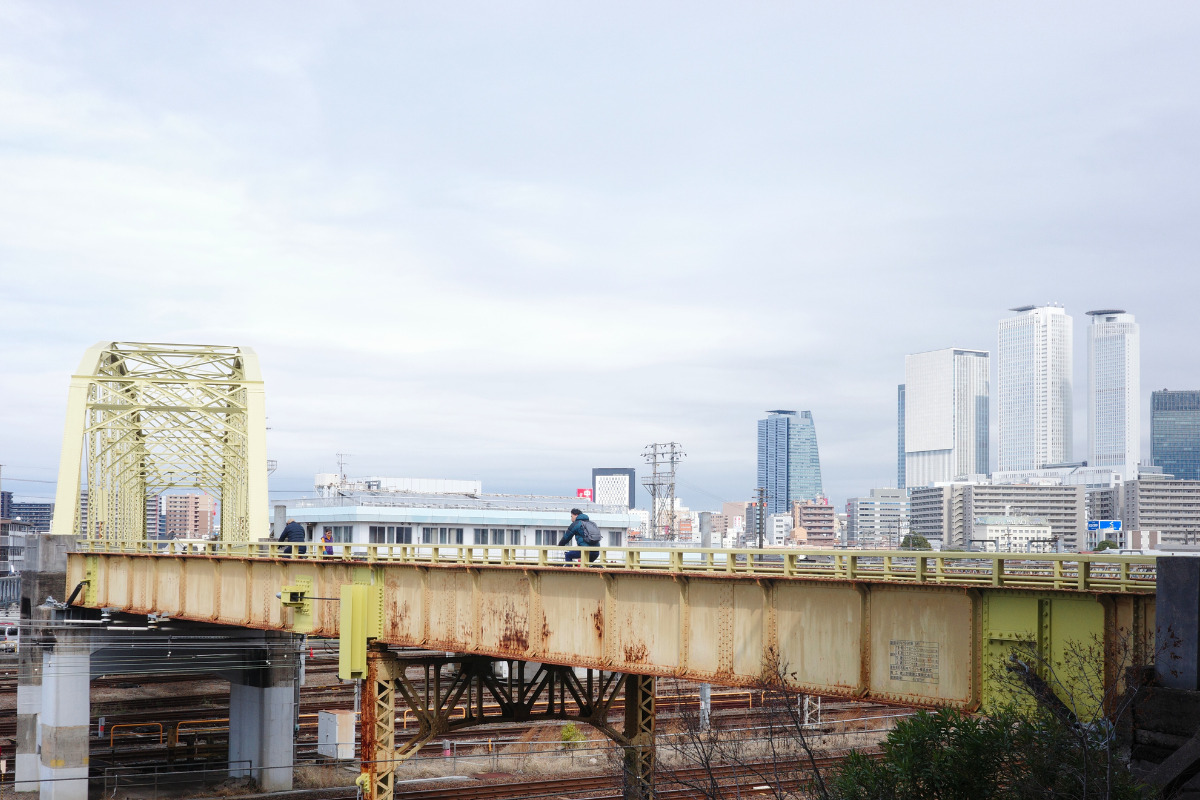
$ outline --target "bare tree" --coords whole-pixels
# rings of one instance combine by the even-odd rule
[[[679,786],[707,800],[721,800],[748,795],[785,800],[799,796],[800,792],[828,800],[830,796],[810,739],[810,730],[802,710],[803,696],[786,688],[796,675],[780,667],[771,682],[761,691],[762,704],[749,730],[730,730],[714,715],[710,729],[703,728],[698,711],[685,710],[680,719],[680,731],[671,750],[675,766],[662,770],[662,776],[669,785]]]

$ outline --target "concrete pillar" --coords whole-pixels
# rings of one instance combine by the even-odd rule
[[[64,601],[68,594],[65,584],[67,546],[72,542],[70,537],[45,534],[29,534],[24,537],[24,568],[21,575],[20,621],[22,627],[18,667],[17,734],[15,766],[17,792],[38,792],[42,769],[39,754],[44,691],[43,676],[45,667],[43,649],[39,644],[46,630],[43,626],[53,621],[56,612],[45,604],[49,596]]]
[[[88,800],[88,784],[90,695],[90,640],[88,632],[58,632],[54,645],[43,649],[41,707],[38,726],[40,748],[39,773],[42,783],[40,800]]]
[[[709,730],[711,726],[711,684],[701,684],[699,688],[699,718],[701,730]]]
[[[266,634],[261,665],[233,672],[230,676],[229,760],[231,777],[252,777],[263,792],[292,790],[293,785],[296,672],[296,654],[291,637]]]
[[[701,548],[712,548],[712,512],[700,512],[699,517],[699,529],[701,537]]]
[[[287,514],[287,506],[284,504],[277,504],[273,506],[272,534],[272,538],[278,540],[286,524]]]
[[[24,634],[18,659],[17,713],[15,769],[15,790],[19,793],[27,792],[37,793],[39,776],[38,726],[42,697],[42,652],[40,647],[32,642],[29,634]]]

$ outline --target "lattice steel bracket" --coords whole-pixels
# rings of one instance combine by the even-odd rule
[[[219,500],[221,537],[225,541],[249,541],[269,537],[265,429],[265,397],[257,356],[246,347],[113,342],[101,342],[86,351],[77,373],[71,377],[52,534],[123,541],[146,539],[146,499],[168,488],[199,488]],[[82,471],[88,495],[85,515],[81,510]]]
[[[415,755],[426,742],[460,728],[499,723],[560,720],[582,722],[597,728],[626,751],[626,797],[647,800],[653,796],[654,738],[654,677],[589,670],[581,679],[571,667],[541,664],[530,675],[526,661],[508,661],[508,678],[496,678],[493,667],[497,660],[484,656],[443,656],[397,657],[374,645],[367,656],[367,680],[363,685],[361,733],[362,745],[361,756],[375,794],[366,800],[391,800],[395,765]],[[418,731],[402,744],[395,743],[394,717],[397,694],[404,700],[417,723]],[[620,731],[609,722],[610,711],[624,688],[626,705],[625,726]]]

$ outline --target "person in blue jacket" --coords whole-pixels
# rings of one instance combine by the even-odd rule
[[[305,542],[305,532],[304,527],[293,519],[289,519],[279,538],[279,542]],[[279,548],[280,552],[284,555],[290,556],[293,549],[289,546]],[[306,547],[300,546],[297,548],[298,554],[302,555],[306,553]]]
[[[571,509],[572,522],[558,543],[560,547],[569,544],[573,537],[581,550],[568,550],[565,554],[565,559],[568,563],[581,560],[583,549],[587,549],[589,562],[593,562],[599,557],[599,552],[596,546],[598,542],[589,541],[588,536],[589,529],[599,532],[596,525],[590,521],[590,518],[579,509]]]

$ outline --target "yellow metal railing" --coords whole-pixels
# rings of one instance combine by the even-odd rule
[[[596,562],[565,564],[564,552],[573,547],[463,544],[328,544],[194,540],[78,540],[76,552],[181,557],[260,559],[295,559],[312,562],[351,562],[376,565],[403,564],[450,566],[546,567],[738,576],[770,576],[786,578],[840,580],[1097,592],[1154,592],[1156,581],[1155,556],[1092,554],[1010,554],[922,551],[821,549],[733,549],[686,547],[601,547]]]

